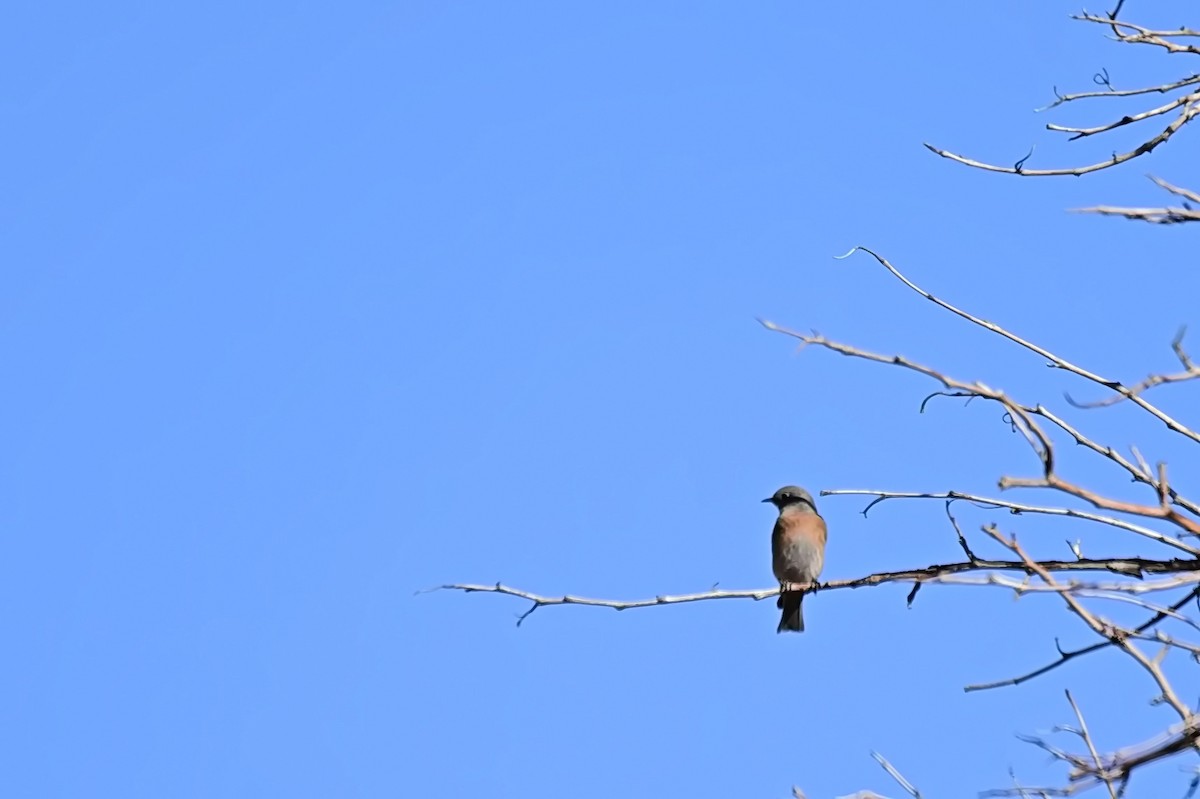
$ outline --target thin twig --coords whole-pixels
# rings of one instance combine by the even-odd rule
[[[1016,677],[992,682],[968,685],[963,688],[966,693],[1019,685],[1056,669],[1074,659],[1106,648],[1112,645],[1112,641],[1104,641],[1073,650],[1064,650],[1059,647],[1059,659]],[[1156,614],[1145,622],[1134,628],[1134,633],[1139,634],[1153,628],[1169,616],[1166,612]],[[1200,587],[1197,587],[1168,607],[1172,614],[1200,596]]]
[[[1066,689],[1065,694],[1075,714],[1079,724],[1079,733],[1086,745],[1092,758],[1095,768],[1095,774],[1103,781],[1107,788],[1111,799],[1117,799],[1117,789],[1112,780],[1105,772],[1103,763],[1089,731],[1081,711],[1070,692]]]
[[[900,492],[865,489],[827,489],[820,492],[820,496],[845,495],[856,495],[876,497],[860,512],[865,516],[872,507],[881,502],[891,499],[938,499],[970,502],[987,509],[1006,509],[1014,514],[1029,513],[1048,515],[1064,516],[1097,522],[1128,531],[1184,551],[1200,558],[1200,549],[1177,539],[1146,527],[1113,517],[1105,516],[1071,508],[1036,506],[1013,502],[996,498],[955,491],[939,492]]]
[[[908,780],[885,758],[877,752],[872,752],[871,755],[882,768],[914,799],[922,799],[922,793]]]
[[[1119,381],[1105,378],[1057,355],[1049,350],[1021,337],[1001,326],[973,315],[943,300],[915,284],[884,258],[867,247],[855,247],[872,256],[878,263],[910,289],[948,311],[974,324],[1000,336],[1044,358],[1055,368],[1064,370],[1109,389],[1123,396],[1164,423],[1169,429],[1181,434],[1196,443],[1200,443],[1200,433],[1191,430],[1139,396]]]

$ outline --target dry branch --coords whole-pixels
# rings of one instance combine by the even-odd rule
[[[1169,140],[1200,113],[1200,90],[1193,90],[1174,97],[1166,103],[1132,114],[1122,114],[1100,124],[1089,127],[1068,127],[1051,123],[1046,125],[1047,130],[1068,134],[1072,141],[1102,134],[1176,112],[1174,118],[1156,134],[1147,136],[1137,145],[1126,151],[1112,154],[1109,158],[1084,166],[1038,169],[1026,168],[1026,163],[1033,154],[1033,150],[1010,166],[983,162],[925,143],[928,149],[940,156],[977,169],[1029,177],[1050,176],[1078,176],[1110,168],[1148,154]],[[1103,25],[1111,29],[1115,40],[1120,44],[1149,46],[1171,54],[1200,55],[1200,47],[1185,40],[1196,37],[1192,29],[1158,30],[1117,19],[1115,13],[1101,16],[1084,13],[1072,18],[1079,21]],[[1200,85],[1200,74],[1194,71],[1185,77],[1148,87],[1118,91],[1113,85],[1107,71],[1102,71],[1092,79],[1106,90],[1059,94],[1055,87],[1056,100],[1039,110],[1043,111],[1074,102],[1172,93]],[[1109,212],[1090,208],[1099,214]],[[1151,209],[1125,209],[1131,211]]]
[[[1143,221],[1154,224],[1177,224],[1187,222],[1200,221],[1200,209],[1194,208],[1189,203],[1200,204],[1200,194],[1190,190],[1175,186],[1151,175],[1150,179],[1163,189],[1177,196],[1183,197],[1185,201],[1181,206],[1139,207],[1097,206],[1073,210],[1078,213],[1093,213],[1103,215],[1121,216],[1128,219]],[[1194,371],[1194,366],[1190,376],[1180,379],[1190,379],[1200,373]]]

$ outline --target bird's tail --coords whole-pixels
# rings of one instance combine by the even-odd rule
[[[802,613],[802,605],[803,593],[797,592],[788,592],[780,595],[777,606],[782,609],[781,619],[776,633],[787,631],[803,632],[805,628]]]

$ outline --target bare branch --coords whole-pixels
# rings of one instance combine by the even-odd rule
[[[917,372],[938,381],[946,388],[956,392],[958,396],[978,396],[1001,404],[1016,422],[1015,427],[1025,438],[1048,472],[1053,470],[1053,446],[1049,439],[1032,418],[1027,408],[1015,402],[1002,392],[991,388],[979,382],[969,383],[952,377],[937,370],[910,360],[900,355],[883,355],[827,339],[816,333],[809,335],[787,329],[767,320],[759,319],[760,323],[768,329],[800,340],[803,344],[821,347],[851,357],[896,366]]]
[[[1161,692],[1161,699],[1175,711],[1183,724],[1181,741],[1200,752],[1197,737],[1200,733],[1200,718],[1195,715],[1190,707],[1180,699],[1161,667],[1161,663],[1157,658],[1151,659],[1129,641],[1133,632],[1121,628],[1109,621],[1099,619],[1069,591],[1058,590],[1059,594],[1070,609],[1094,632],[1123,651],[1150,675]],[[984,529],[996,541],[1012,551],[1049,587],[1060,587],[1051,573],[1026,554],[1014,537],[1007,538],[993,526]]]
[[[1122,599],[1121,594],[1142,594],[1169,591],[1200,583],[1200,575],[1186,574],[1159,580],[1146,580],[1135,582],[1087,582],[1081,581],[1057,582],[1052,585],[1033,582],[1027,579],[1017,580],[1003,575],[989,573],[980,577],[960,576],[953,572],[938,572],[922,581],[927,584],[1000,587],[1012,590],[1018,595],[1046,593],[1066,593],[1078,596],[1113,600]],[[1011,570],[1023,570],[1020,565],[1013,563]],[[1039,561],[1039,564],[1059,564],[1062,562]],[[1077,569],[1057,568],[1051,571],[1072,571]],[[977,571],[981,569],[966,570]]]
[[[1007,476],[1000,478],[999,485],[1001,489],[1022,488],[1047,488],[1066,493],[1088,502],[1098,508],[1152,518],[1160,518],[1171,522],[1194,535],[1200,535],[1200,521],[1195,520],[1181,514],[1170,505],[1151,506],[1114,499],[1098,492],[1090,490],[1061,478],[1056,474],[1052,473],[1044,477],[1036,478],[1019,478]],[[1155,485],[1166,495],[1170,496],[1170,489],[1155,480]]]
[[[846,255],[852,254],[856,250],[861,250],[872,256],[883,267],[910,289],[948,311],[974,324],[1011,341],[1046,359],[1052,367],[1064,370],[1116,392],[1164,423],[1170,429],[1185,436],[1196,443],[1200,443],[1200,433],[1191,430],[1145,400],[1119,381],[1104,378],[1059,356],[1044,348],[1015,334],[996,324],[975,316],[952,305],[918,286],[907,278],[884,258],[868,248],[859,246]]]
[[[1074,650],[1066,651],[1059,648],[1059,658],[1051,663],[1017,677],[994,682],[969,685],[963,689],[967,692],[972,692],[1019,685],[1060,667],[1072,659],[1104,649],[1112,645],[1112,641],[1105,641]],[[1155,627],[1169,617],[1167,612],[1156,613],[1156,615],[1134,629],[1134,634],[1140,634]],[[1173,613],[1200,596],[1200,586],[1171,605],[1168,610]]]
[[[1176,82],[1129,90],[1115,90],[1110,87],[1103,91],[1092,91],[1060,95],[1056,94],[1056,101],[1034,111],[1041,112],[1054,108],[1060,105],[1084,99],[1120,97],[1124,97],[1156,93],[1166,93],[1183,87],[1200,83],[1200,73],[1196,73]]]
[[[1109,216],[1118,216],[1132,220],[1142,221],[1152,224],[1178,224],[1188,222],[1200,221],[1200,211],[1183,207],[1141,207],[1107,206],[1100,205],[1071,210],[1078,213],[1090,213]]]
[[[1186,333],[1186,325],[1177,334],[1171,343],[1171,348],[1185,369],[1181,372],[1169,374],[1152,374],[1131,389],[1131,393],[1135,395],[1141,394],[1159,385],[1184,382],[1200,377],[1200,366],[1192,362],[1189,355],[1183,347],[1183,339]],[[1127,397],[1118,395],[1090,402],[1080,402],[1067,395],[1066,400],[1075,407],[1086,409],[1111,406],[1124,401]]]
[[[1136,466],[1110,446],[1102,445],[1084,435],[1072,425],[1043,406],[1039,405],[1033,408],[1025,408],[1029,413],[1048,420],[1072,437],[1077,444],[1101,455],[1128,472],[1134,482],[1147,485],[1154,489],[1157,494],[1161,493],[1163,487],[1157,486],[1155,475],[1135,448],[1134,453],[1139,462]],[[1200,505],[1179,494],[1173,487],[1167,487],[1168,494],[1176,506],[1187,510],[1193,514],[1200,515]]]
[[[1071,134],[1073,140],[1105,133],[1179,110],[1178,115],[1157,134],[1148,137],[1135,147],[1125,152],[1115,153],[1109,158],[1086,166],[1043,169],[1027,169],[1024,165],[1033,152],[1008,167],[979,161],[925,143],[926,147],[940,156],[977,169],[1026,176],[1077,176],[1110,168],[1149,153],[1171,138],[1200,112],[1200,90],[1179,96],[1160,106],[1133,114],[1124,114],[1106,123],[1087,128],[1079,128],[1048,124],[1046,129]],[[1118,42],[1131,45],[1144,45],[1161,49],[1173,54],[1200,55],[1200,47],[1185,40],[1195,37],[1195,31],[1185,27],[1174,30],[1158,30],[1119,20],[1114,13],[1102,16],[1083,13],[1072,18],[1077,20],[1104,25],[1110,28]],[[1155,93],[1164,94],[1200,84],[1200,73],[1150,87],[1128,90],[1118,90],[1113,87],[1108,72],[1104,70],[1093,79],[1105,90],[1062,94],[1055,88],[1056,100],[1038,111],[1044,111],[1066,103],[1087,99],[1141,96]],[[1097,213],[1116,213],[1115,209],[1090,209]],[[1151,209],[1125,209],[1133,212]]]
[[[1111,799],[1118,799],[1118,791],[1113,779],[1106,773],[1100,756],[1088,729],[1087,725],[1082,713],[1068,689],[1065,694],[1075,714],[1079,724],[1079,735],[1085,742],[1094,764],[1094,773],[1099,776],[1106,786]]]
[[[1070,137],[1071,141],[1111,131],[1120,127],[1139,122],[1156,116],[1160,116],[1195,101],[1194,95],[1185,95],[1176,98],[1160,106],[1137,114],[1124,116],[1117,120],[1089,128],[1080,128],[1056,125],[1051,123],[1046,125],[1047,130],[1076,134]]]
[[[1100,24],[1110,27],[1120,41],[1132,44],[1146,44],[1164,49],[1173,54],[1189,53],[1200,54],[1200,48],[1195,45],[1182,45],[1172,41],[1172,38],[1196,37],[1197,33],[1185,27],[1171,31],[1163,30],[1155,30],[1132,23],[1116,19],[1112,16],[1101,17],[1085,13],[1072,16],[1072,19]]]
[[[469,593],[477,592],[502,594],[525,599],[533,603],[531,608],[517,619],[517,627],[539,607],[557,605],[579,605],[605,607],[619,610],[702,601],[724,599],[752,599],[756,601],[778,595],[781,589],[777,586],[769,589],[727,591],[714,589],[709,591],[683,595],[660,595],[650,599],[626,601],[590,598],[565,595],[558,597],[543,596],[497,583],[493,585],[465,584],[446,584],[431,590],[458,590]]]
[[[980,382],[969,383],[899,355],[883,355],[827,339],[816,333],[809,335],[787,329],[761,318],[759,322],[769,329],[796,338],[805,345],[818,346],[848,356],[909,369],[934,379],[955,396],[976,396],[999,403],[1005,408],[1017,431],[1021,433],[1042,463],[1042,478],[1001,478],[1000,488],[1054,488],[1082,499],[1102,508],[1167,520],[1193,534],[1200,535],[1200,520],[1183,515],[1172,507],[1155,507],[1111,500],[1074,484],[1056,474],[1053,443],[1033,418],[1038,416],[1051,421],[1076,439],[1129,471],[1134,479],[1154,487],[1157,494],[1166,493],[1176,505],[1195,513],[1195,504],[1183,499],[1172,488],[1159,485],[1155,477],[1140,470],[1113,449],[1092,442],[1059,417],[1040,405],[1032,408],[1016,402],[1001,391],[989,387]],[[1200,436],[1173,419],[1119,382],[1105,379],[995,324],[974,316],[953,306],[912,283],[885,259],[864,248],[854,248],[846,256],[858,249],[863,249],[912,290],[957,315],[1026,348],[1046,358],[1050,365],[1083,377],[1113,390],[1167,423],[1168,428],[1199,441]]]
[[[876,761],[913,799],[922,799],[922,793],[909,781],[885,758],[877,752],[872,752],[871,755]]]
[[[986,509],[1006,509],[1015,514],[1028,513],[1063,516],[1093,521],[1119,528],[1184,551],[1200,558],[1200,549],[1154,530],[1119,519],[1070,508],[1034,506],[978,495],[955,491],[937,493],[915,492],[900,492],[864,489],[830,489],[820,491],[821,496],[844,495],[858,495],[876,497],[861,512],[865,515],[874,505],[889,499],[938,499],[970,502]]]
[[[1155,224],[1175,224],[1200,220],[1200,210],[1192,207],[1189,203],[1200,203],[1200,194],[1190,190],[1175,186],[1150,175],[1151,180],[1172,194],[1186,198],[1182,206],[1168,206],[1143,208],[1110,206],[1097,206],[1072,210],[1078,213],[1094,213],[1104,215],[1113,215]]]
[[[1189,96],[1189,103],[1184,105],[1179,116],[1169,124],[1162,131],[1131,150],[1123,153],[1115,153],[1108,159],[1081,167],[1050,169],[1025,169],[1023,159],[1010,167],[1001,166],[975,160],[937,147],[927,142],[923,145],[935,154],[962,164],[986,171],[1020,175],[1029,177],[1062,176],[1078,176],[1113,167],[1149,153],[1168,140],[1193,118],[1200,113],[1200,94]],[[1121,123],[1115,123],[1110,127],[1119,127]]]
[[[1128,594],[1142,594],[1174,589],[1200,582],[1200,558],[1166,560],[1131,557],[1102,559],[1042,560],[1036,563],[1047,572],[1106,572],[1136,578],[1150,574],[1177,575],[1168,579],[1155,581],[1140,579],[1136,582],[1082,582],[1056,583],[1054,587],[1012,580],[996,574],[975,578],[956,576],[964,573],[1016,571],[1028,574],[1031,568],[1023,561],[976,559],[892,572],[879,572],[852,579],[829,581],[808,586],[788,585],[783,589],[807,593],[911,582],[1003,587],[1022,593],[1098,591]],[[712,589],[708,591],[674,595],[659,595],[648,599],[620,600],[583,597],[571,595],[547,596],[496,583],[492,584],[446,584],[429,590],[455,590],[470,593],[492,593],[516,597],[531,602],[533,606],[518,618],[518,626],[536,609],[543,606],[574,605],[601,607],[622,610],[725,599],[747,599],[758,601],[779,595],[781,587],[739,590]]]

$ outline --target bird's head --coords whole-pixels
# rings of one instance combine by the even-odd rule
[[[781,512],[788,508],[794,507],[798,509],[806,508],[816,513],[815,502],[811,494],[802,487],[791,485],[778,489],[772,496],[761,501],[771,503],[777,507]]]

